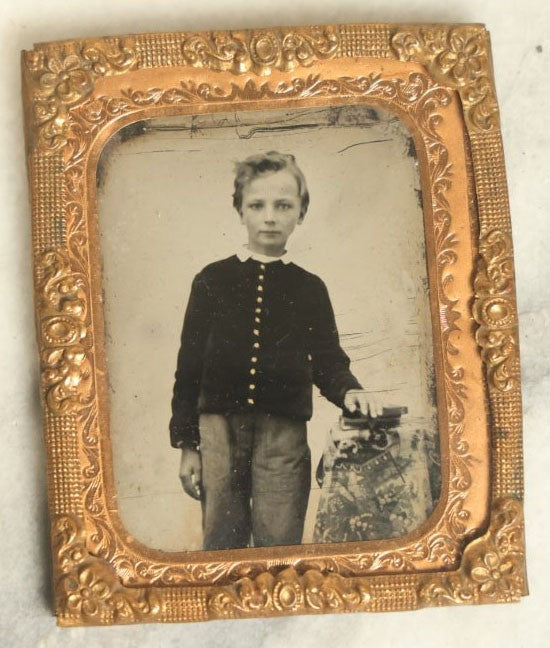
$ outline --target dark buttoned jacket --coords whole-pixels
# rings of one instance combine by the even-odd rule
[[[326,287],[320,278],[295,264],[278,261],[265,264],[251,258],[243,262],[235,255],[207,266],[194,278],[185,316],[175,378],[170,426],[171,443],[175,447],[197,447],[200,441],[198,422],[200,413],[228,413],[254,410],[295,419],[308,420],[312,414],[312,384],[318,385],[322,395],[339,407],[343,406],[345,393],[350,389],[361,389],[360,385],[349,369],[350,360],[341,348],[333,311]]]

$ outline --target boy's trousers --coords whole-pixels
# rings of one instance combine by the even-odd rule
[[[310,450],[307,446],[306,422],[257,412],[226,414],[204,414],[200,415],[200,446],[202,465],[203,548],[209,550],[256,546],[289,545],[301,543],[310,488],[311,470]]]

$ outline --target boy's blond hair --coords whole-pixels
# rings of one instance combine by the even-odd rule
[[[242,207],[242,196],[244,187],[253,180],[262,175],[284,170],[288,170],[295,178],[297,182],[298,191],[301,201],[301,215],[304,216],[307,210],[309,203],[309,194],[305,177],[303,173],[296,163],[295,157],[291,154],[285,154],[274,151],[269,151],[266,153],[255,154],[236,164],[235,169],[235,175],[233,199],[233,205],[238,212],[241,213]]]

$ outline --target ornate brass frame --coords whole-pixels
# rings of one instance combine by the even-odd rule
[[[434,605],[515,601],[526,592],[522,508],[523,491],[519,354],[510,220],[497,104],[492,80],[489,35],[482,25],[413,25],[363,24],[202,33],[167,33],[40,44],[22,56],[24,101],[32,208],[36,306],[47,449],[56,614],[61,625],[180,621],[317,612],[402,610]],[[421,170],[430,284],[444,485],[441,500],[430,519],[412,535],[392,540],[302,547],[166,554],[141,545],[128,535],[117,516],[108,425],[95,178],[98,157],[106,141],[124,125],[152,116],[211,111],[355,103],[368,102],[395,112],[407,124],[415,140]]]

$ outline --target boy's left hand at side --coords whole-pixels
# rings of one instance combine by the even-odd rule
[[[382,407],[375,395],[366,391],[353,389],[346,392],[344,399],[344,409],[351,413],[359,412],[366,417],[376,418],[382,414]]]
[[[200,451],[183,447],[182,451],[180,464],[179,477],[185,492],[194,499],[200,499],[202,487],[202,469]]]

